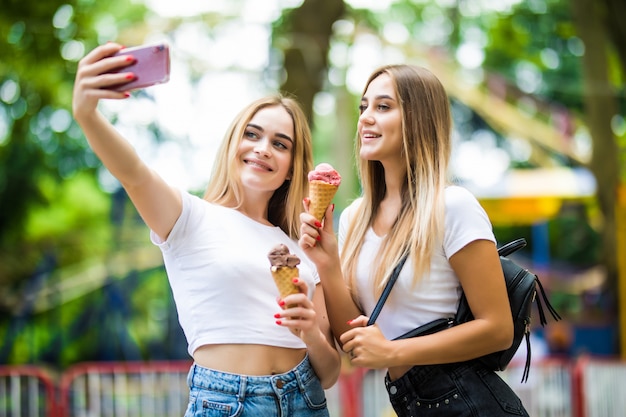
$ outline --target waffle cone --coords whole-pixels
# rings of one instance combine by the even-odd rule
[[[309,200],[310,198],[309,212],[317,219],[321,221],[338,188],[338,186],[327,183],[323,181],[316,180],[309,182]]]
[[[280,297],[283,298],[291,294],[300,293],[299,288],[293,283],[293,279],[299,276],[299,271],[297,267],[289,267],[285,266],[283,267],[272,267],[271,270],[273,278],[278,289],[280,294]]]

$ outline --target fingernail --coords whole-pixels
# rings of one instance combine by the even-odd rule
[[[321,235],[318,235],[316,238],[317,241],[321,241]]]
[[[125,92],[124,95],[126,98],[130,97],[130,93],[129,92]]]
[[[293,283],[298,283],[299,282],[298,278],[294,278],[293,281]]]
[[[348,321],[347,322],[348,325],[352,324],[353,320],[350,320]]]
[[[276,320],[276,324],[279,325],[283,324],[282,323],[282,321],[280,320]]]
[[[284,306],[285,305],[285,301],[281,300],[279,303],[280,306]]]
[[[315,226],[319,228],[323,226],[322,225],[320,221],[316,221],[315,224]]]
[[[126,57],[126,61],[129,62],[133,61],[136,59],[132,56],[130,55]]]
[[[334,211],[335,206],[334,202],[332,205],[331,203],[331,211]]]
[[[277,319],[278,319],[282,316],[278,313],[277,313],[273,316]]]
[[[136,76],[132,73],[128,73],[130,74],[127,74],[125,78],[129,80],[133,80],[135,77]]]
[[[303,200],[304,203],[308,203],[309,202],[309,198],[305,197]]]

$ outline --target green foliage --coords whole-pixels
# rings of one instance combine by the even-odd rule
[[[143,20],[146,6],[126,0],[99,2],[92,0],[51,1],[13,0],[5,3],[0,18],[0,56],[6,57],[0,60],[0,207],[0,288],[9,288],[23,283],[40,264],[42,254],[52,250],[60,263],[74,261],[93,249],[102,247],[101,243],[93,244],[106,236],[103,214],[106,210],[105,199],[94,177],[98,163],[86,144],[70,113],[72,89],[78,59],[96,44],[117,39],[119,31],[127,30]],[[76,248],[90,248],[87,252]],[[0,308],[5,302],[0,298]],[[88,212],[84,208],[96,209]]]
[[[505,77],[513,87],[520,82],[516,72],[520,70],[520,65],[524,65],[540,74],[542,79],[541,86],[537,91],[529,91],[550,101],[559,103],[572,110],[582,111],[583,101],[580,62],[580,56],[583,52],[581,42],[576,35],[569,8],[569,3],[564,1],[545,2],[546,10],[536,10],[531,2],[521,2],[508,14],[493,15],[489,26],[485,27],[489,41],[485,49],[484,69]]]

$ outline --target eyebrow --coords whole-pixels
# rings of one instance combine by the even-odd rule
[[[379,100],[388,99],[394,101],[395,101],[395,99],[389,95],[383,94],[384,95],[379,95],[374,97],[374,100]],[[366,101],[368,100],[364,95],[361,99],[361,101]]]
[[[285,134],[279,132],[274,135],[276,136],[282,138],[291,142],[292,143],[294,142],[292,138],[289,136]],[[246,126],[254,128],[262,132],[266,131],[260,126],[252,123],[248,123],[248,125]]]

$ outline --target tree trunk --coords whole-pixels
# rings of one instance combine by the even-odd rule
[[[597,196],[604,219],[602,231],[604,263],[607,269],[610,294],[616,294],[617,286],[617,276],[616,227],[615,214],[616,196],[619,180],[618,145],[611,128],[611,119],[617,112],[616,92],[611,86],[608,76],[607,46],[609,41],[604,23],[607,10],[603,3],[592,0],[572,0],[573,18],[578,34],[585,46],[585,52],[582,58],[584,88],[585,120],[592,136],[593,150],[590,167],[597,181]]]
[[[280,89],[297,97],[308,117],[309,121],[313,122],[313,101],[316,94],[322,89],[326,76],[328,64],[328,54],[333,24],[344,14],[345,6],[343,0],[305,0],[301,6],[291,11],[286,16],[285,25],[287,32],[288,47],[284,51],[284,66],[287,76]]]

